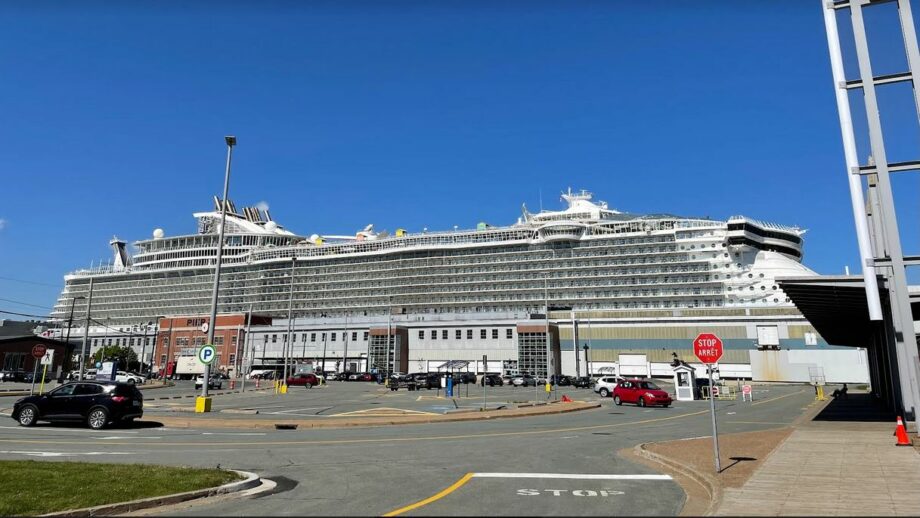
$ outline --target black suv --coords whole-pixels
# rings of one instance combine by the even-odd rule
[[[433,389],[438,389],[440,386],[440,377],[438,374],[430,373],[417,373],[410,375],[415,381],[417,389],[425,388],[430,390]]]
[[[591,388],[593,385],[593,378],[585,376],[579,376],[581,377],[576,377],[571,380],[571,385],[577,388]]]
[[[18,400],[14,405],[11,417],[23,426],[33,426],[37,420],[52,421],[85,421],[91,429],[102,429],[111,423],[128,422],[143,415],[143,396],[135,386],[128,383],[83,381],[65,384],[44,395],[34,395]]]
[[[501,376],[497,374],[484,374],[479,384],[484,385],[492,386],[503,386],[504,382]]]

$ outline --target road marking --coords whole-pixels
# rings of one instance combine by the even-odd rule
[[[409,437],[398,437],[374,439],[339,439],[317,440],[283,441],[259,441],[258,446],[278,446],[379,443],[417,441],[455,440],[521,436],[586,431],[591,430],[616,428],[668,421],[701,415],[709,414],[710,409],[703,410],[670,416],[609,424],[575,427],[507,432],[491,432],[476,434]],[[86,445],[81,441],[33,440],[19,439],[0,439],[0,443]],[[202,443],[196,442],[144,443],[139,441],[144,437],[138,437],[134,442],[112,443],[133,446],[183,446],[202,447]],[[253,446],[252,442],[213,442],[207,446]],[[805,391],[798,392],[763,400],[752,405],[763,404],[799,394]]]
[[[473,473],[473,477],[478,478],[511,478],[542,479],[546,478],[557,479],[598,480],[672,480],[672,476],[657,474],[564,474],[542,473],[499,473]]]
[[[417,502],[389,512],[383,515],[385,517],[397,516],[406,512],[426,505],[442,498],[457,490],[469,481],[474,475],[474,473],[467,473],[462,477],[451,485],[438,493],[432,496]]]
[[[726,421],[727,423],[740,424],[754,424],[775,425],[779,425],[788,426],[792,424],[791,422],[776,422],[754,421],[737,421],[733,420],[731,421]]]
[[[114,440],[129,439],[133,439],[133,437],[121,436],[109,436],[105,437],[93,437],[94,440]],[[155,436],[144,436],[144,439],[160,439],[163,437]]]
[[[330,414],[330,417],[349,416],[364,416],[387,417],[406,415],[440,415],[430,412],[419,411],[387,407],[381,407],[379,408],[375,408],[334,414]]]
[[[432,503],[452,493],[464,485],[472,478],[513,478],[542,479],[546,478],[557,479],[600,480],[672,480],[672,476],[666,475],[636,474],[563,474],[537,473],[467,473],[453,484],[432,496],[401,508],[389,512],[382,516],[386,517],[397,516],[404,513]],[[567,491],[565,490],[549,490],[553,491]]]
[[[268,434],[266,433],[262,433],[254,432],[250,433],[244,432],[202,432],[201,435],[222,435],[245,436],[263,436]]]
[[[0,450],[0,454],[9,454],[42,457],[51,457],[74,456],[82,455],[87,456],[110,455],[131,455],[137,453],[131,452],[60,452],[38,451],[6,451]]]

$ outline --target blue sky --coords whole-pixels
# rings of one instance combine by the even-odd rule
[[[172,234],[194,233],[193,211],[208,210],[222,186],[226,133],[238,136],[230,194],[238,206],[267,201],[276,220],[300,234],[349,234],[373,222],[378,230],[470,228],[478,223],[513,224],[523,203],[533,210],[560,206],[559,192],[568,187],[589,189],[618,210],[726,218],[736,214],[807,228],[804,263],[821,273],[842,273],[845,265],[859,269],[823,22],[818,0],[777,2],[535,2],[184,2],[101,4],[0,5],[0,157],[0,220],[0,309],[42,314],[54,301],[66,272],[111,257],[107,242],[114,234],[130,241],[147,238],[157,226]],[[880,97],[883,107],[892,106],[891,160],[916,158],[917,127],[908,87]],[[917,178],[903,177],[896,184],[905,249],[917,253]],[[895,20],[883,11],[868,20],[879,68],[896,67],[903,54],[887,29]]]

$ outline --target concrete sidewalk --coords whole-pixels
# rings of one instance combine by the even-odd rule
[[[894,423],[813,422],[796,427],[792,434],[772,452],[762,465],[741,488],[725,488],[721,503],[714,514],[725,516],[754,515],[767,516],[790,515],[814,515],[920,516],[920,456],[913,447],[895,447]]]

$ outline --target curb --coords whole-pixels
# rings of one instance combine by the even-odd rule
[[[635,446],[633,452],[639,456],[662,465],[675,472],[687,477],[700,485],[709,493],[710,499],[710,503],[703,515],[712,515],[722,498],[722,491],[720,486],[712,481],[709,477],[688,466],[645,449],[645,446],[652,443],[642,443]]]
[[[262,484],[259,475],[249,472],[234,470],[230,470],[246,477],[242,480],[215,487],[192,491],[117,503],[64,511],[40,515],[44,517],[86,517],[116,515],[149,508],[179,503],[201,498],[247,490]]]
[[[158,421],[165,425],[179,428],[200,427],[251,429],[275,429],[275,425],[281,423],[298,425],[298,429],[317,429],[385,426],[394,425],[436,424],[440,423],[543,416],[595,409],[601,407],[601,403],[548,407],[537,412],[514,414],[508,414],[506,410],[482,412],[468,412],[443,414],[427,418],[414,416],[399,420],[370,417],[360,421],[353,417],[351,421],[344,421],[334,417],[321,420],[302,420],[280,421],[257,419],[212,419],[206,418],[194,419],[166,416],[150,416],[152,421]]]

